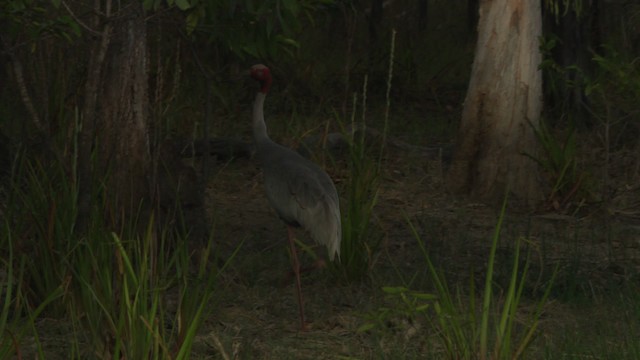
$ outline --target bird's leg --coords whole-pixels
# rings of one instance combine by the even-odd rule
[[[297,253],[295,245],[295,234],[293,229],[291,226],[287,226],[288,233],[288,237],[291,249],[292,263],[293,270],[296,277],[296,288],[299,307],[300,318],[301,324],[301,328],[303,331],[307,330],[307,326],[305,321],[304,312],[304,308],[302,295],[300,273],[300,265],[297,257]]]

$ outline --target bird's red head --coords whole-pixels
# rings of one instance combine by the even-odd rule
[[[265,94],[269,91],[271,85],[272,79],[269,68],[264,65],[260,64],[255,64],[250,69],[250,76],[256,80],[260,83],[261,87],[260,91]]]

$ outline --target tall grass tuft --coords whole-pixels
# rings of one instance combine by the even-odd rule
[[[35,351],[43,356],[35,324],[45,311],[48,316],[61,317],[65,316],[64,294],[68,271],[62,259],[71,252],[74,246],[72,239],[75,210],[75,193],[72,184],[62,166],[48,165],[24,152],[20,152],[13,161],[10,176],[3,184],[8,191],[3,201],[3,211],[4,220],[0,227],[0,258],[4,272],[0,280],[4,304],[0,324],[3,335],[0,347],[0,358],[13,353],[20,359],[23,347],[22,342],[28,335],[30,346],[23,346],[29,349],[35,341]],[[8,342],[4,336],[9,336],[12,341]]]
[[[430,324],[441,343],[438,347],[444,350],[446,358],[459,359],[516,359],[524,356],[536,333],[542,311],[550,293],[557,269],[541,297],[534,302],[534,311],[529,311],[526,321],[519,321],[524,310],[522,296],[529,269],[529,255],[522,261],[520,248],[521,240],[517,239],[509,283],[502,287],[503,291],[499,302],[495,301],[495,288],[494,269],[496,265],[495,257],[506,206],[505,200],[494,233],[488,258],[484,289],[478,295],[472,275],[469,287],[466,291],[461,287],[451,290],[442,272],[435,268],[424,243],[411,221],[407,219],[408,225],[420,247],[434,288],[433,293],[411,290],[406,286],[384,287],[383,292],[396,300],[396,307],[380,309],[360,330],[365,331],[382,328],[391,316],[407,316],[412,322],[418,319]],[[481,303],[476,304],[477,298],[481,299]]]
[[[24,291],[24,276],[28,259],[27,255],[16,256],[14,249],[14,241],[8,220],[5,221],[0,229],[0,248],[6,251],[0,254],[0,261],[3,270],[0,274],[0,359],[15,358],[22,359],[21,341],[28,332],[34,338],[40,358],[44,358],[35,325],[35,321],[51,302],[59,299],[62,294],[62,289],[58,288],[39,303],[39,305],[32,309]]]
[[[381,236],[372,225],[374,215],[373,211],[377,201],[379,188],[380,162],[372,158],[365,143],[365,131],[364,123],[358,136],[354,131],[350,140],[349,165],[349,173],[347,183],[347,208],[342,220],[341,264],[340,268],[346,280],[350,282],[359,280],[368,274],[374,261],[374,257],[380,248]],[[366,99],[366,91],[364,89],[362,98]],[[358,98],[354,94],[354,106]],[[365,89],[367,81],[365,76]]]
[[[16,158],[9,183],[10,193],[7,200],[6,215],[8,221],[3,231],[3,236],[9,236],[14,250],[14,256],[25,256],[23,281],[26,285],[23,290],[27,302],[39,304],[63,288],[63,284],[68,277],[68,271],[63,259],[70,254],[75,246],[73,239],[75,220],[77,213],[77,190],[63,167],[58,165],[46,165],[40,160],[31,158],[28,154],[23,153]],[[51,315],[62,315],[65,307],[59,302],[53,302],[48,310]]]
[[[368,76],[364,78],[362,91],[361,112],[361,121],[359,125],[356,121],[356,116],[358,108],[358,94],[354,93],[353,97],[350,129],[343,132],[348,133],[347,138],[349,142],[348,175],[346,186],[346,191],[348,198],[342,220],[341,263],[337,270],[342,274],[344,279],[349,282],[360,280],[369,274],[379,252],[382,241],[382,234],[374,225],[375,216],[374,209],[377,203],[381,173],[384,162],[383,156],[387,130],[390,104],[390,95],[395,43],[395,29],[392,34],[387,89],[387,105],[385,115],[385,122],[381,142],[370,145],[367,138],[368,130],[366,124],[367,94]]]
[[[529,314],[529,318],[525,324],[517,322],[517,310],[522,310],[521,297],[528,275],[530,261],[528,254],[523,265],[520,256],[521,239],[517,239],[509,284],[504,286],[506,290],[500,303],[494,302],[494,269],[496,265],[495,256],[507,202],[506,196],[494,232],[487,264],[487,269],[479,315],[475,304],[476,290],[472,277],[469,290],[469,304],[464,306],[459,290],[453,295],[448,289],[444,278],[435,268],[429,258],[427,249],[411,222],[410,227],[419,244],[425,258],[431,277],[436,287],[436,294],[439,300],[434,303],[437,325],[448,354],[453,357],[490,359],[513,359],[522,357],[530,344],[536,331],[543,308],[550,293],[557,269],[554,273],[542,297],[537,300],[534,311]]]
[[[103,358],[188,358],[195,334],[205,313],[205,307],[213,296],[216,274],[211,274],[206,264],[211,256],[211,242],[202,252],[196,263],[198,270],[194,276],[190,268],[192,261],[185,241],[178,243],[175,248],[169,246],[167,233],[156,234],[154,224],[151,218],[146,233],[140,238],[133,237],[123,238],[114,233],[106,234],[101,237],[95,233],[94,243],[86,242],[79,253],[82,257],[75,259],[74,275],[77,287],[74,292],[69,311],[78,334],[86,334],[78,336],[77,342],[94,344],[95,356]]]
[[[40,358],[48,357],[40,343],[36,323],[44,316],[72,326],[73,331],[60,347],[68,350],[68,358],[167,358],[188,359],[195,337],[214,295],[218,274],[225,269],[213,266],[213,237],[196,253],[189,248],[189,233],[179,233],[174,227],[156,223],[152,214],[147,223],[138,224],[141,215],[116,234],[107,226],[106,207],[100,195],[101,187],[97,185],[86,231],[79,232],[76,228],[78,191],[74,169],[51,161],[46,164],[24,154],[15,161],[6,201],[2,210],[5,219],[0,225],[0,310],[0,358],[14,355],[21,359],[26,349]],[[136,229],[147,229],[142,234]]]
[[[8,317],[20,308],[15,308],[12,304],[17,296],[13,294],[17,289],[17,284],[21,283],[22,267],[18,268],[18,275],[14,274],[14,255],[11,234],[5,230],[1,235],[0,244],[2,249],[7,249],[7,253],[3,257],[0,262],[2,264],[1,268],[5,269],[0,275],[0,358],[6,358],[15,353],[19,359],[20,354],[15,333],[16,324],[14,323],[15,317],[12,318]],[[5,227],[7,225],[5,220]]]
[[[564,141],[557,139],[552,133],[545,121],[540,121],[537,127],[531,125],[542,150],[542,155],[538,158],[529,154],[524,154],[539,164],[542,169],[548,174],[549,180],[552,185],[549,195],[547,197],[548,204],[557,210],[564,209],[572,200],[576,200],[576,197],[584,196],[589,193],[585,180],[587,176],[586,172],[579,170],[577,164],[577,149],[576,130],[574,126],[569,129]],[[584,200],[579,198],[577,200],[582,201]]]

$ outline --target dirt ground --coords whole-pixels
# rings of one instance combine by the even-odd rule
[[[462,306],[468,302],[467,294],[472,280],[478,293],[483,287],[491,241],[499,215],[497,208],[455,197],[447,191],[443,178],[447,166],[438,152],[390,146],[383,168],[373,226],[382,234],[383,243],[368,277],[360,282],[348,284],[338,281],[324,269],[305,273],[302,284],[309,330],[301,333],[284,225],[269,206],[264,194],[261,171],[253,159],[240,158],[225,162],[212,162],[204,199],[220,263],[239,250],[221,275],[206,318],[194,342],[192,359],[435,359],[447,357],[435,327],[428,319],[398,313],[387,317],[372,330],[358,331],[362,326],[375,320],[381,309],[392,309],[402,304],[382,292],[383,286],[407,286],[420,292],[433,293],[433,288],[418,241],[409,229],[408,220],[414,225],[434,264],[445,278],[451,292],[461,291]],[[616,176],[610,185],[615,190],[608,204],[573,199],[564,210],[542,207],[535,211],[523,211],[511,206],[505,217],[496,258],[494,289],[498,302],[508,282],[512,266],[516,240],[521,238],[525,255],[529,253],[531,262],[517,323],[523,323],[548,284],[556,267],[558,272],[535,339],[531,346],[530,358],[619,358],[601,355],[620,348],[618,354],[627,354],[628,342],[640,339],[640,312],[636,309],[640,299],[632,292],[631,299],[620,290],[629,284],[632,289],[640,288],[640,186],[624,173],[630,168],[623,153],[611,167]],[[78,330],[63,320],[44,318],[36,324],[47,359],[68,358],[70,347],[68,333]],[[344,207],[347,172],[344,154],[338,154],[324,165],[336,183]],[[35,354],[38,347],[34,340],[33,347],[23,347],[23,355]],[[302,265],[313,263],[313,257],[306,253],[301,256]],[[308,245],[312,245],[305,233],[298,231],[298,237]],[[312,247],[317,256],[326,256],[325,248]],[[585,355],[574,348],[591,345]]]
[[[499,213],[495,208],[454,198],[443,184],[444,165],[439,157],[392,147],[383,172],[375,220],[385,240],[369,279],[349,285],[335,283],[321,270],[304,276],[302,286],[311,329],[307,332],[299,332],[294,284],[291,280],[285,226],[269,207],[263,191],[260,170],[252,159],[239,159],[217,166],[207,188],[206,202],[215,205],[208,211],[223,253],[231,254],[238,245],[242,246],[222,281],[212,315],[205,323],[193,349],[198,358],[251,359],[317,359],[420,358],[423,354],[442,355],[442,349],[433,348],[434,329],[401,318],[390,321],[384,333],[356,332],[378,308],[389,304],[380,287],[402,285],[412,280],[412,287],[429,289],[424,258],[407,224],[407,218],[417,227],[435,265],[441,269],[451,286],[467,287],[471,273],[481,289],[492,236]],[[496,286],[504,286],[509,273],[516,239],[521,238],[531,255],[533,280],[527,287],[527,294],[538,296],[550,278],[555,266],[559,265],[559,272],[541,329],[544,335],[535,345],[541,348],[553,338],[553,330],[559,323],[579,326],[579,316],[553,296],[563,293],[599,295],[620,284],[637,281],[640,270],[640,186],[620,180],[616,199],[607,210],[600,204],[585,203],[578,211],[570,210],[566,212],[544,209],[526,213],[512,208],[507,213],[497,255]],[[346,175],[339,158],[336,165],[328,169],[340,192]],[[325,249],[315,247],[317,255],[325,255]],[[298,236],[310,244],[306,235],[299,231]],[[313,261],[309,256],[302,256],[302,263]]]

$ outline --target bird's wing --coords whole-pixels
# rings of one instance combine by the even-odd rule
[[[295,209],[297,221],[309,232],[317,243],[327,246],[329,253],[330,259],[333,260],[335,254],[339,254],[339,250],[341,235],[341,227],[339,203],[336,189],[328,175],[318,168],[306,168],[297,175],[289,180],[289,190],[296,203]]]
[[[297,166],[288,164],[284,166],[269,170],[270,174],[265,174],[265,179],[267,190],[267,194],[274,207],[286,221],[297,220],[298,214],[302,211],[311,211],[324,201],[326,194],[322,183],[317,174],[310,168],[303,166]]]
[[[289,158],[284,161],[271,163],[264,167],[265,175],[265,185],[267,189],[267,196],[272,206],[286,223],[297,223],[307,230],[312,236],[316,242],[327,246],[332,260],[335,253],[339,254],[339,246],[341,235],[339,200],[336,189],[328,175],[317,166],[305,160],[294,158]]]
[[[315,207],[324,200],[327,195],[320,181],[314,173],[305,168],[299,168],[296,175],[288,179],[288,189],[291,195],[296,201],[300,208],[309,210]]]

